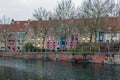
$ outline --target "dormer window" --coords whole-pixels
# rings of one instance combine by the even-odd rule
[[[21,23],[19,22],[18,20],[17,24]]]
[[[11,23],[14,24],[14,22]]]
[[[20,28],[21,31],[24,29]]]

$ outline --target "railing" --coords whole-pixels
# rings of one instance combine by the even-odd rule
[[[36,53],[36,54],[40,53],[44,54],[55,53],[61,53],[65,54],[63,53],[72,54],[109,54],[107,55],[112,54],[116,54],[120,55],[120,46],[118,47],[105,46],[99,47],[90,47],[86,46],[88,47],[83,46],[79,48],[65,49],[50,50],[45,50],[47,49],[41,50],[43,49],[36,50],[38,49],[34,50],[36,49],[30,50],[16,51],[15,52],[11,51],[1,51],[0,53],[9,53],[7,54],[11,53],[15,54],[19,53],[20,54],[25,54]]]

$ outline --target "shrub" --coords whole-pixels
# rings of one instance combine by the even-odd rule
[[[26,43],[23,47],[25,51],[35,52],[40,51],[40,49],[36,47],[34,47],[32,43]]]
[[[70,49],[70,52],[73,53],[87,54],[91,54],[96,53],[99,51],[99,44],[97,43],[96,45],[95,43],[93,44],[89,43],[91,44],[87,43],[85,44],[83,44],[77,47]]]

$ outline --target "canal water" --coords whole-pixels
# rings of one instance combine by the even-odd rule
[[[33,60],[27,60],[11,58],[4,58],[0,57],[0,80],[120,80],[120,65],[111,65],[103,64],[105,65],[99,64],[77,64],[69,62],[60,61],[60,62],[53,61],[49,61]]]

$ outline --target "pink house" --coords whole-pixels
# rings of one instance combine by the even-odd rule
[[[57,47],[57,40],[53,37],[49,37],[51,36],[47,37],[45,43],[45,47],[46,49],[50,49],[55,50]]]
[[[16,49],[16,36],[14,32],[10,32],[12,33],[8,33],[8,38],[7,36],[6,44],[7,50],[11,51],[15,51]]]

